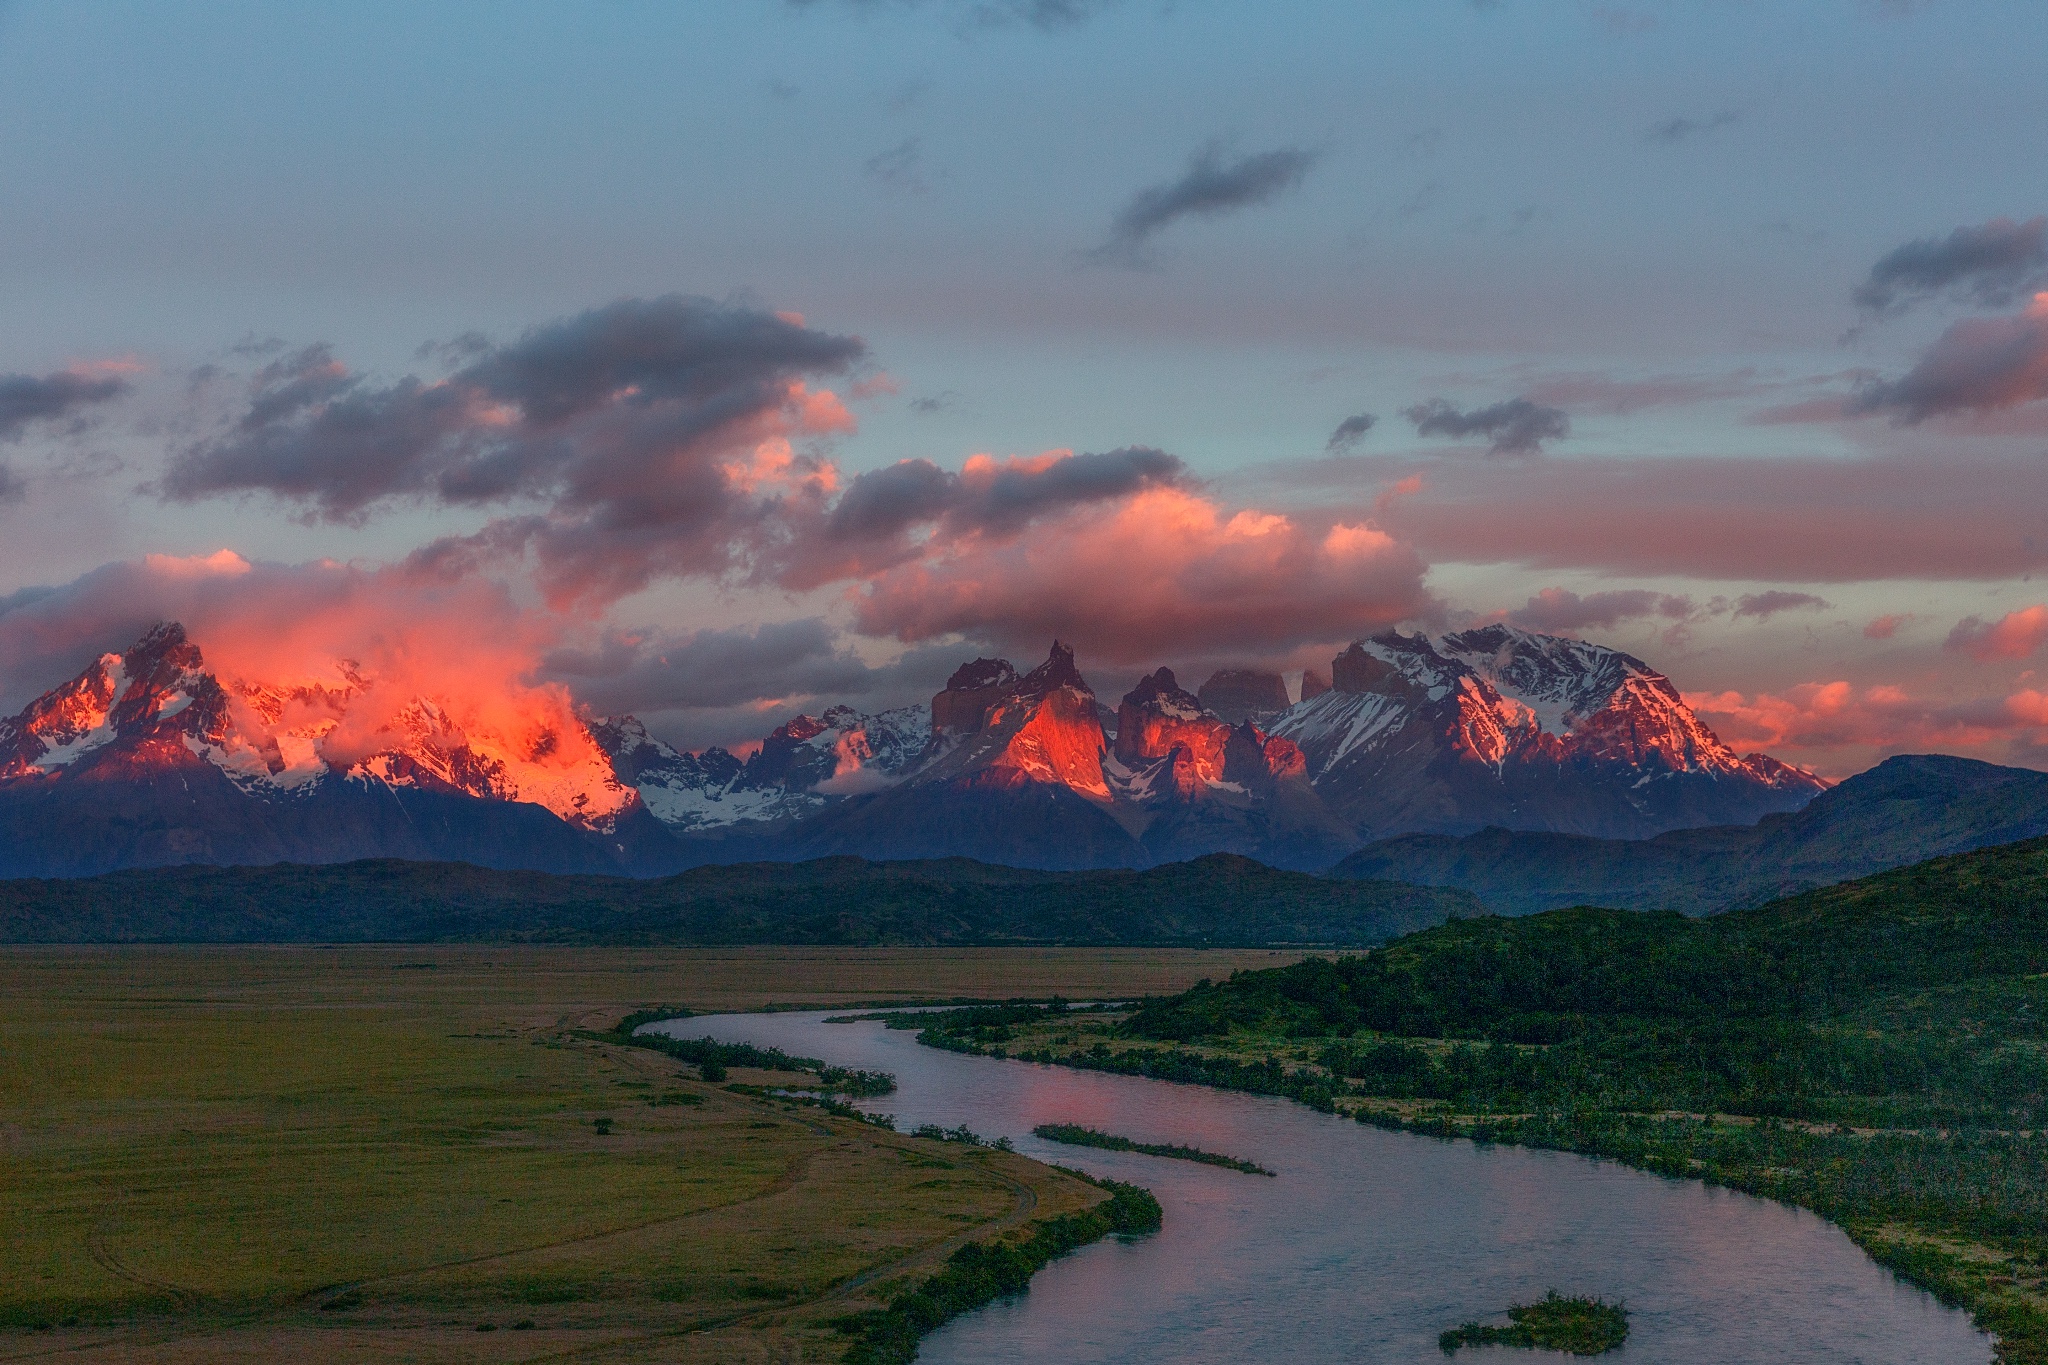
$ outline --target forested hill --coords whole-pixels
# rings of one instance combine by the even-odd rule
[[[1241,856],[1217,855],[1140,871],[1044,872],[997,866],[964,859],[879,863],[849,857],[705,868],[658,880],[495,871],[464,864],[376,860],[333,865],[195,866],[114,873],[87,879],[0,881],[0,943],[190,942],[401,942],[510,941],[630,944],[757,944],[962,945],[1016,943],[1242,946],[1276,944],[1368,945],[1481,908],[1468,893],[1377,882],[1339,882],[1274,869]]]
[[[1307,1034],[1347,1033],[1360,1028],[1405,1035],[1489,1037],[1542,1043],[1573,1034],[1597,1019],[1710,1020],[1825,1015],[1864,1006],[1873,994],[1951,986],[1986,978],[2012,978],[2048,972],[2048,839],[2037,839],[1926,862],[1716,917],[1693,920],[1675,913],[1576,908],[1522,917],[1463,919],[1408,936],[1369,956],[1249,973],[1145,1006],[1131,1028],[1154,1037],[1189,1039],[1244,1028]]]
[[[1769,815],[1754,825],[1674,830],[1648,839],[1625,840],[1494,828],[1463,836],[1412,834],[1371,844],[1338,863],[1332,874],[1462,888],[1476,894],[1497,914],[1521,914],[1582,904],[1709,914],[1940,857],[2048,835],[2048,774],[1942,755],[1896,756],[1831,788],[1795,813]]]

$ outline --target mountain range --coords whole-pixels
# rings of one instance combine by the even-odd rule
[[[1735,824],[1801,808],[1827,784],[1764,754],[1737,755],[1710,732],[1663,675],[1628,654],[1575,640],[1492,626],[1437,638],[1387,633],[1354,644],[1305,678],[1297,701],[1277,674],[1228,669],[1190,693],[1168,668],[1144,675],[1110,709],[1060,643],[1029,672],[998,658],[964,663],[928,705],[868,714],[843,706],[786,720],[744,758],[719,748],[683,753],[628,716],[594,719],[563,705],[507,718],[480,697],[411,694],[342,660],[318,680],[220,676],[181,627],[168,622],[120,654],[107,653],[0,725],[0,876],[72,876],[163,864],[314,863],[393,857],[555,871],[652,875],[710,862],[854,855],[875,860],[961,856],[1032,868],[1147,866],[1229,851],[1285,867],[1320,871],[1369,841],[1406,834],[1468,835],[1491,826],[1613,839]]]
[[[2048,774],[1943,755],[1893,757],[1825,792],[1797,812],[1767,815],[1753,824],[1674,830],[1643,840],[1612,840],[1569,834],[1492,828],[1462,836],[1414,834],[1376,842],[1346,857],[1332,874],[1469,890],[1496,913],[1515,915],[1580,905],[1711,913],[1757,904],[1921,861],[2048,835]]]

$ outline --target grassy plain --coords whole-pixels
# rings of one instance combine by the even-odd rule
[[[617,950],[413,947],[14,949],[0,955],[0,1360],[115,1361],[823,1360],[845,1349],[829,1320],[874,1305],[877,1291],[932,1268],[957,1245],[1094,1205],[1102,1192],[1012,1154],[926,1141],[697,1081],[690,1066],[591,1036],[630,1010],[656,1003],[725,1010],[921,998],[1161,994],[1236,968],[1291,962],[1298,954],[1088,950]],[[735,1070],[735,1083],[774,1079]]]

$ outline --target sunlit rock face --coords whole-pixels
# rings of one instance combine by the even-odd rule
[[[786,717],[742,758],[719,747],[686,754],[631,717],[588,718],[560,688],[505,685],[474,689],[371,674],[343,659],[309,676],[221,676],[179,626],[166,623],[122,653],[103,655],[0,726],[0,873],[54,875],[177,861],[326,861],[356,857],[425,857],[566,870],[665,870],[694,861],[852,854],[874,858],[960,855],[1035,866],[1137,865],[1223,851],[1319,870],[1368,839],[1404,832],[1467,832],[1487,825],[1630,837],[1796,809],[1824,786],[1811,775],[1760,754],[1734,755],[1685,705],[1667,679],[1636,658],[1594,645],[1493,626],[1436,639],[1390,633],[1354,643],[1303,681],[1301,702],[1269,712],[1286,691],[1279,675],[1238,669],[1214,675],[1203,690],[1243,717],[1224,715],[1162,668],[1142,677],[1111,712],[1060,642],[1027,674],[1000,658],[964,663],[929,704],[868,713],[846,705]]]
[[[454,857],[495,865],[614,870],[634,862],[638,846],[667,840],[562,694],[545,690],[488,698],[417,694],[403,677],[371,677],[340,659],[321,677],[219,677],[179,624],[165,622],[123,653],[105,655],[0,724],[0,874],[73,874],[171,862],[327,861],[366,857]]]
[[[1273,732],[1298,744],[1316,789],[1367,838],[1414,831],[1465,832],[1489,825],[1637,838],[1679,827],[1752,822],[1767,812],[1797,809],[1826,786],[1814,776],[1761,754],[1737,756],[1686,706],[1668,679],[1635,657],[1597,645],[1495,625],[1441,638],[1389,633],[1352,644],[1331,662],[1332,690],[1307,696],[1273,721]]]

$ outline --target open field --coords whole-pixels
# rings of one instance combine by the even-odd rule
[[[409,948],[15,949],[0,957],[0,1343],[2,1360],[803,1360],[833,1359],[845,1345],[828,1320],[872,1304],[875,1289],[931,1267],[958,1243],[1095,1203],[1100,1191],[1011,1154],[932,1143],[698,1081],[687,1065],[589,1036],[634,1007],[678,1002],[699,1010],[961,996],[1157,994],[1298,954],[1031,950],[636,950]]]

